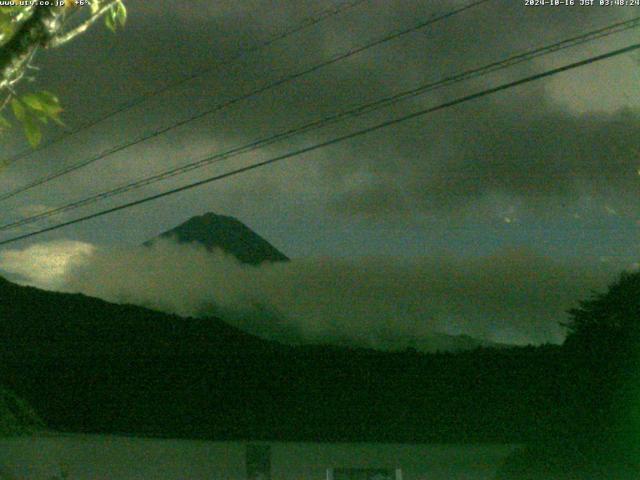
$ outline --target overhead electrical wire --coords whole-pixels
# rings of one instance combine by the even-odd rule
[[[545,71],[454,99],[429,108],[423,109],[378,123],[378,124],[283,154],[272,158],[216,175],[166,191],[113,207],[78,218],[14,237],[0,241],[0,245],[4,245],[92,219],[188,190],[278,162],[324,148],[371,133],[410,120],[414,119],[464,103],[535,81],[550,77],[570,70],[588,65],[640,49],[640,43],[635,43],[626,47],[614,50],[609,52]]]
[[[438,22],[452,17],[463,12],[494,0],[476,0],[458,8],[430,18],[412,26],[376,39],[359,47],[355,47],[347,51],[300,71],[286,75],[266,85],[218,104],[202,112],[197,113],[187,118],[134,139],[117,145],[84,160],[42,177],[6,193],[0,195],[0,201],[4,201],[28,190],[85,167],[125,149],[161,135],[182,126],[224,109],[240,102],[254,97],[304,76],[378,46],[389,42]]]
[[[241,59],[247,55],[257,52],[306,29],[369,1],[370,0],[349,0],[326,9],[304,19],[294,26],[272,36],[264,41],[240,50],[235,54],[212,67],[207,67],[175,81],[169,83],[142,95],[97,118],[64,133],[58,137],[36,148],[31,148],[15,154],[0,161],[0,167],[6,167],[24,158],[51,147],[72,136],[89,129],[119,114],[130,110],[154,97],[158,96],[179,87],[216,69],[223,68]]]
[[[624,22],[620,22],[548,45],[513,55],[501,60],[479,67],[467,70],[460,73],[376,100],[305,124],[213,155],[209,155],[202,159],[149,176],[54,208],[0,226],[0,231],[20,227],[65,212],[72,210],[170,178],[243,154],[247,153],[297,135],[322,128],[347,118],[356,117],[429,92],[464,81],[486,75],[546,55],[625,31],[640,26],[640,16]]]

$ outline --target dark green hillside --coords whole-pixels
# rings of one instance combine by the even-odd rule
[[[215,318],[197,319],[191,318],[187,319],[136,306],[114,304],[79,294],[68,294],[45,291],[30,287],[19,286],[0,278],[0,353],[6,357],[43,356],[59,356],[130,355],[220,353],[234,351],[238,348],[249,349],[258,351],[275,348],[276,345],[244,333]]]
[[[12,392],[4,388],[0,387],[0,437],[30,433],[45,427],[42,421],[30,406]]]
[[[0,381],[30,402],[50,426],[66,431],[121,432],[178,437],[215,438],[256,438],[318,440],[449,441],[523,441],[562,424],[563,414],[573,411],[576,400],[569,389],[573,376],[560,347],[481,349],[465,353],[426,355],[413,351],[394,353],[336,347],[312,346],[289,347],[262,340],[235,329],[216,319],[186,319],[133,306],[116,305],[84,296],[47,292],[2,281],[0,285],[0,334],[3,340],[0,352]]]

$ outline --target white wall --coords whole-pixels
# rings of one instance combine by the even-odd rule
[[[272,445],[272,480],[288,479],[325,479],[327,467],[356,467],[402,468],[402,480],[492,480],[496,470],[506,456],[513,450],[514,446],[496,445],[449,445],[363,444],[354,444],[282,443]]]
[[[86,435],[54,435],[44,436],[0,439],[0,465],[16,479],[48,480],[63,467],[69,474],[69,480],[197,480],[202,479],[241,480],[245,478],[245,443],[149,439],[112,436]],[[403,480],[491,480],[497,467],[514,447],[502,445],[433,445],[285,443],[271,443],[272,480],[325,480],[327,467],[402,467]],[[0,468],[0,479],[5,480],[3,472]]]

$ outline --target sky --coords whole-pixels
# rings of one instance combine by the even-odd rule
[[[589,279],[579,287],[602,288],[621,269],[635,268],[639,251],[640,194],[640,55],[631,53],[483,98],[179,194],[6,246],[0,257],[23,252],[22,265],[29,248],[40,245],[99,245],[107,249],[132,247],[194,216],[210,211],[237,217],[294,260],[392,258],[414,263],[419,271],[442,260],[450,271],[485,271],[517,255],[542,286],[547,280],[582,271]],[[58,94],[65,108],[64,120],[70,130],[165,86],[197,74],[194,78],[129,110],[18,161],[1,172],[0,191],[10,190],[121,143],[184,119],[377,38],[468,3],[460,1],[368,0],[262,49],[254,47],[337,4],[327,1],[127,1],[129,16],[127,27],[115,35],[99,26],[63,48],[39,53],[35,83],[21,88],[45,88]],[[526,7],[523,2],[494,0],[306,75],[141,143],[3,202],[2,224],[238,145],[438,79],[640,15],[638,7]],[[338,136],[387,119],[637,42],[640,31],[634,29],[408,100],[378,112],[315,131],[42,222],[33,227],[3,232],[4,238],[149,195]],[[575,282],[565,288],[572,293],[544,314],[549,322],[558,320],[581,293]],[[18,135],[2,136],[3,157],[29,148]],[[559,332],[526,337],[559,341]],[[522,300],[524,312],[541,299]],[[62,131],[51,127],[47,138],[56,138]],[[499,292],[497,281],[491,275],[485,280]],[[528,332],[548,331],[531,325]],[[491,305],[499,306],[499,294]]]

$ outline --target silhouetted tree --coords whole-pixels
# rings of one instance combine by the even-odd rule
[[[567,353],[574,356],[577,363],[573,367],[576,374],[578,392],[585,406],[585,417],[581,419],[585,431],[591,424],[593,438],[605,445],[621,447],[626,453],[640,448],[640,271],[622,273],[608,288],[606,292],[593,294],[589,299],[581,302],[578,308],[570,310],[570,320],[567,325],[569,332],[566,342]]]
[[[559,386],[563,400],[562,410],[555,420],[561,425],[550,435],[512,455],[505,464],[497,478],[503,480],[633,479],[640,476],[640,272],[624,272],[602,293],[594,293],[569,312],[569,322],[562,324],[569,330],[564,346],[564,364],[559,367],[563,369]]]
[[[570,319],[564,326],[568,329],[568,335],[565,343],[567,347],[578,347],[602,355],[609,360],[629,360],[628,355],[636,351],[640,337],[640,271],[638,272],[623,272],[615,282],[610,285],[605,293],[596,293],[590,298],[579,303],[579,307],[569,311]]]

